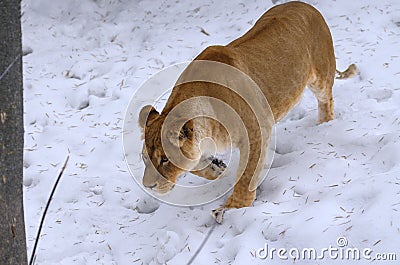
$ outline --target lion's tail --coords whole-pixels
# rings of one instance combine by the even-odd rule
[[[359,73],[357,66],[355,64],[351,64],[346,70],[342,72],[338,70],[336,70],[336,74],[337,74],[335,78],[338,79],[346,79],[351,78],[355,76]]]

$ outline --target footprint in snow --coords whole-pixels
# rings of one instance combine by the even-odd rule
[[[145,198],[147,199],[140,199],[137,204],[136,209],[138,213],[149,214],[154,212],[160,207],[159,202],[154,199],[150,198],[149,199]]]
[[[182,248],[181,243],[180,245],[181,240],[179,236],[176,232],[172,231],[163,231],[159,233],[158,232],[157,237],[158,242],[157,244],[155,253],[157,253],[156,256],[157,261],[161,264],[167,264],[167,262],[175,256],[180,252]]]
[[[77,108],[78,110],[82,110],[88,107],[89,107],[89,100],[87,99],[83,99],[85,100],[82,100],[79,104]]]
[[[386,89],[379,89],[377,90],[370,90],[368,93],[368,98],[370,98],[375,99],[378,103],[381,102],[389,100],[392,96],[393,94],[392,90]]]
[[[103,187],[98,185],[97,185],[93,187],[92,186],[89,190],[91,191],[89,192],[92,192],[96,195],[101,195],[103,191]]]

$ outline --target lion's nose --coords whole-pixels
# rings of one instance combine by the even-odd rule
[[[155,188],[157,185],[157,183],[156,183],[152,185],[148,185],[144,184],[145,187],[151,189]]]

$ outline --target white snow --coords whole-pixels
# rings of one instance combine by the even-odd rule
[[[24,0],[22,22],[24,49],[33,52],[23,57],[25,120],[24,182],[25,213],[29,254],[32,249],[40,217],[53,184],[68,154],[70,160],[48,214],[38,248],[36,264],[184,264],[190,259],[214,223],[209,212],[224,202],[225,198],[201,207],[175,207],[155,201],[137,185],[129,173],[124,158],[121,138],[124,114],[133,93],[148,78],[167,66],[192,59],[210,44],[226,44],[246,32],[263,13],[273,5],[271,1],[230,1],[80,0]],[[282,264],[278,258],[263,260],[255,257],[256,251],[267,243],[270,248],[323,248],[336,245],[336,240],[342,236],[347,238],[349,247],[370,248],[376,253],[396,253],[400,259],[400,85],[400,3],[393,0],[374,1],[310,0],[324,15],[333,35],[338,69],[344,69],[351,63],[357,64],[361,74],[353,79],[335,81],[334,90],[336,120],[316,126],[317,115],[316,100],[308,89],[301,102],[277,127],[277,147],[272,169],[260,187],[253,207],[227,211],[223,224],[216,228],[193,264]],[[326,258],[322,261],[296,260],[294,264],[336,264],[340,262]],[[132,145],[141,146],[141,139],[132,139]],[[348,264],[364,264],[371,261],[349,261]],[[383,260],[373,264],[387,264]]]

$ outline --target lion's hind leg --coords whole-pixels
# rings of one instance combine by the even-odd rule
[[[318,101],[318,122],[319,124],[330,121],[330,120],[334,119],[334,103],[332,93],[333,79],[334,81],[333,75],[325,79],[319,78],[315,81],[308,84],[310,89],[316,97]]]

